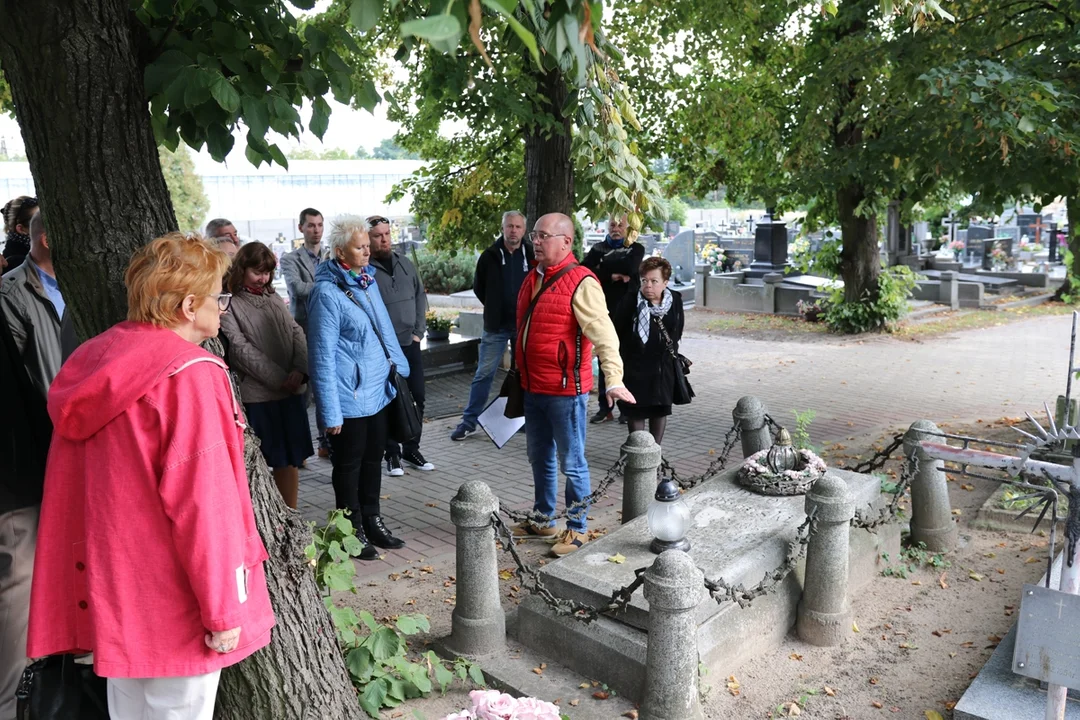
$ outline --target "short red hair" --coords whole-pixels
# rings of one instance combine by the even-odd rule
[[[207,297],[211,295],[216,280],[220,280],[228,269],[230,261],[227,255],[197,234],[186,235],[179,232],[172,232],[154,240],[134,253],[125,274],[125,283],[128,293],[128,320],[150,323],[159,327],[170,328],[176,325],[184,298],[188,296]]]

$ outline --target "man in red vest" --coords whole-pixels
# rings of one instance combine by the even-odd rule
[[[517,331],[515,355],[525,393],[525,425],[528,454],[534,477],[534,511],[549,517],[555,514],[558,485],[557,458],[567,478],[565,500],[568,508],[585,499],[591,491],[591,480],[585,454],[587,400],[593,385],[591,358],[594,347],[607,382],[607,399],[635,403],[633,396],[622,383],[623,371],[617,335],[608,313],[604,293],[594,272],[578,264],[571,252],[575,227],[570,217],[553,212],[538,219],[531,234],[537,266],[523,281],[517,300]],[[551,552],[562,557],[587,543],[587,506],[583,505],[569,512],[566,529],[557,539]],[[527,521],[515,529],[516,534],[549,537],[559,535],[553,521],[542,524]]]

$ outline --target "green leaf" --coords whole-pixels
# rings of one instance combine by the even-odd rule
[[[334,563],[327,565],[323,572],[323,581],[328,589],[338,591],[345,591],[353,589],[353,577],[355,574],[355,568],[350,561],[347,563]],[[269,154],[273,155],[272,150],[268,150]],[[249,144],[248,151],[252,150]],[[249,153],[249,160],[252,158]]]
[[[405,635],[415,635],[418,631],[418,627],[414,618],[408,615],[398,616],[395,624],[400,631]]]
[[[365,546],[355,535],[348,535],[343,538],[342,543],[344,549],[350,556],[355,557],[359,556]],[[311,129],[321,140],[323,133],[326,129],[327,122],[324,114],[321,126],[316,130],[315,122],[317,115],[313,113]],[[321,98],[317,98],[317,102],[321,102],[325,105]]]
[[[455,675],[440,662],[433,663],[436,682],[440,685],[440,693],[445,694],[446,690],[453,681]]]
[[[356,94],[356,101],[359,106],[368,111],[373,113],[375,108],[381,100],[380,96],[373,82],[369,79],[363,82]]]
[[[362,647],[352,649],[346,656],[346,663],[350,672],[358,684],[362,684],[366,683],[370,680],[374,666],[374,661],[369,649]]]
[[[355,531],[351,521],[344,513],[339,511],[332,514],[332,521],[337,530],[344,535],[354,534]]]
[[[241,98],[242,116],[246,125],[253,134],[259,137],[264,136],[268,130],[269,126],[269,112],[264,102],[260,99],[245,96]]]
[[[385,703],[387,692],[387,681],[381,678],[371,682],[365,687],[363,692],[360,697],[360,704],[363,710],[372,718],[378,718],[380,709]]]
[[[353,0],[350,9],[350,19],[353,25],[361,32],[367,32],[375,27],[383,11],[383,0]]]
[[[400,26],[401,35],[418,37],[430,41],[446,41],[461,35],[462,29],[459,20],[453,15],[441,14],[403,22]]]
[[[370,632],[374,632],[378,630],[382,627],[375,619],[373,615],[368,610],[361,610],[359,613],[359,618],[368,628]]]
[[[488,686],[484,677],[483,672],[479,665],[474,663],[469,665],[468,672],[469,677],[475,684],[484,687]]]
[[[1029,133],[1035,131],[1035,125],[1029,116],[1023,116],[1020,120],[1017,127],[1022,132]]]
[[[523,26],[516,18],[512,11],[505,8],[499,0],[481,0],[483,5],[497,12],[505,18],[508,24],[513,30],[521,42],[525,45],[536,64],[540,65],[541,61],[535,35]],[[516,3],[512,3],[511,8],[516,7]]]
[[[350,557],[348,553],[343,550],[340,541],[334,540],[328,546],[327,551],[332,560],[339,563],[348,561]]]
[[[365,642],[365,646],[371,650],[372,654],[377,661],[382,662],[398,654],[401,648],[401,639],[393,629],[386,627],[382,627],[373,633]]]
[[[211,93],[220,107],[230,114],[236,113],[240,107],[240,97],[237,91],[227,79],[218,73],[211,86]]]
[[[224,126],[220,124],[212,124],[207,129],[207,146],[211,155],[216,161],[220,162],[224,161],[233,148],[235,139],[230,131]],[[304,550],[306,555],[308,549],[314,551],[313,545]]]
[[[304,30],[304,38],[309,48],[312,53],[319,53],[325,48],[329,38],[328,34],[314,25],[307,25]]]

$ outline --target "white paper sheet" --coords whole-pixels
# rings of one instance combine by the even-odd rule
[[[526,423],[524,417],[514,418],[506,418],[504,413],[507,402],[507,397],[501,396],[491,402],[478,418],[478,422],[496,446],[501,449]]]

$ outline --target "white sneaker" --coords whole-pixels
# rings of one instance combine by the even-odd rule
[[[426,460],[418,450],[413,452],[407,451],[403,451],[401,459],[405,464],[415,469],[422,471],[431,471],[435,470],[435,466]]]
[[[397,477],[405,475],[401,463],[401,459],[397,457],[389,457],[386,461],[387,474],[392,477]]]

